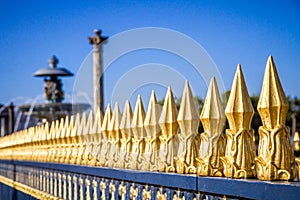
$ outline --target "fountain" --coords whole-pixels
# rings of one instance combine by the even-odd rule
[[[29,104],[25,104],[18,106],[18,110],[23,113],[26,117],[24,125],[24,129],[37,124],[29,123],[29,118],[33,117],[37,119],[38,123],[42,123],[47,121],[50,122],[59,119],[63,117],[72,115],[76,112],[83,112],[90,108],[90,104],[80,103],[73,104],[71,103],[63,103],[64,97],[64,92],[62,86],[63,86],[62,81],[57,77],[69,77],[74,75],[67,69],[60,67],[56,67],[59,61],[56,56],[52,56],[49,61],[50,67],[40,69],[33,74],[36,77],[44,77],[44,94],[46,99],[46,103],[37,103],[33,99],[33,102]]]

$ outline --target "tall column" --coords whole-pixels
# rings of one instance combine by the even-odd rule
[[[109,37],[102,37],[101,34],[101,30],[96,29],[94,30],[95,36],[93,37],[88,37],[90,44],[93,44],[93,77],[94,97],[94,111],[96,112],[99,106],[102,113],[104,109],[104,101],[103,82],[103,72],[102,53],[102,46],[103,42]]]
[[[9,125],[8,130],[8,134],[10,134],[14,132],[14,106],[12,102],[11,102],[9,106],[8,107],[8,127]]]

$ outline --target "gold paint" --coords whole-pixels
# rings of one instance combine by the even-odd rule
[[[119,157],[120,152],[120,148],[121,146],[120,142],[121,132],[120,133],[121,114],[120,109],[118,103],[115,103],[114,109],[110,123],[108,128],[109,134],[108,140],[110,148],[110,152],[109,150],[108,155],[109,160],[107,160],[107,162],[106,166],[120,168],[121,166],[119,165],[120,155]]]
[[[121,196],[121,200],[125,200],[126,198],[126,184],[120,184],[119,187],[119,196]]]
[[[257,108],[263,124],[259,129],[259,139],[258,156],[256,159],[256,170],[258,179],[263,180],[292,180],[295,174],[293,150],[290,141],[290,133],[289,129],[285,124],[288,107],[288,103],[277,73],[276,67],[271,55],[267,62],[265,71],[263,84]]]
[[[58,173],[58,197],[62,198],[62,184],[61,177],[62,179],[61,174],[62,173]]]
[[[146,161],[144,156],[145,150],[145,142],[146,132],[144,127],[145,113],[145,112],[141,97],[139,94],[138,96],[133,116],[131,128],[132,128],[133,135],[132,142],[132,154],[133,162],[136,164],[135,169],[138,169],[147,170],[145,165],[144,164]]]
[[[178,138],[177,134],[179,126],[177,120],[178,113],[171,88],[172,87],[169,87],[165,98],[164,103],[159,121],[159,124],[162,130],[162,134],[163,135],[159,136],[160,144],[158,164],[158,170],[161,171],[171,172],[175,172],[175,162],[174,158],[177,154],[178,148]]]
[[[110,149],[109,137],[109,133],[108,129],[111,119],[112,114],[111,109],[109,104],[108,104],[106,109],[102,125],[101,129],[102,137],[102,143],[99,159],[99,165],[102,166],[106,166],[106,162],[109,160],[108,155],[107,155]]]
[[[294,135],[293,142],[294,140],[294,151],[300,151],[299,140],[299,133],[296,131]]]
[[[66,199],[67,199],[67,178],[65,174],[62,175],[63,181],[63,198]]]
[[[77,151],[78,155],[76,162],[76,164],[78,164],[87,165],[88,163],[87,158],[85,154],[86,150],[84,135],[84,130],[86,126],[87,122],[86,113],[84,113],[86,112],[82,113],[80,125],[78,128],[78,153]]]
[[[106,184],[105,180],[101,180],[100,184],[101,198],[101,199],[105,200],[105,196]]]
[[[148,185],[146,185],[142,192],[143,200],[150,200],[151,198],[151,190],[149,190]]]
[[[83,185],[83,181],[82,177],[79,177],[79,199],[82,200],[84,199],[84,192],[83,189],[84,191]]]
[[[90,195],[90,187],[91,183],[89,179],[87,177],[85,181],[86,187],[86,191],[85,189],[86,197],[85,199],[87,200],[91,200]]]
[[[146,158],[145,168],[147,168],[147,170],[154,171],[158,171],[158,162],[157,164],[158,159],[159,145],[160,147],[159,140],[159,136],[161,136],[161,129],[159,125],[159,120],[161,113],[161,107],[157,102],[156,98],[155,93],[153,90],[152,92],[149,103],[147,113],[145,118],[144,125],[146,132],[147,136],[145,139],[145,154],[144,154]]]
[[[93,195],[93,200],[98,200],[97,193],[97,188],[98,184],[96,180],[94,180],[92,181]]]
[[[74,199],[72,200],[77,200],[78,199],[77,194],[77,187],[78,189],[77,184],[77,179],[76,175],[73,175],[73,183],[74,187],[73,185]]]
[[[134,182],[133,184],[130,188],[130,199],[135,199],[133,200],[137,199],[138,195],[138,187],[134,188],[135,184],[134,186]]]
[[[100,108],[98,108],[96,112],[93,126],[91,127],[91,131],[90,131],[92,135],[93,149],[92,147],[91,154],[96,158],[96,162],[95,165],[99,165],[99,156],[101,148],[102,142],[101,127],[103,119],[102,113],[100,110]]]
[[[248,92],[240,64],[237,68],[231,90],[227,105],[225,111],[228,121],[229,125],[229,129],[226,130],[226,134],[227,142],[226,146],[225,155],[222,159],[224,170],[224,174],[226,177],[241,178],[247,178],[255,176],[254,162],[255,154],[255,145],[253,141],[253,137],[254,131],[251,127],[251,123],[254,111]]]
[[[223,169],[221,161],[221,156],[224,156],[225,150],[225,140],[223,136],[223,131],[226,119],[219,92],[217,84],[215,77],[213,77],[209,85],[205,101],[200,115],[200,119],[202,123],[204,131],[200,136],[200,142],[199,157],[196,158],[197,166],[197,174],[203,176],[222,176],[223,172]]]
[[[113,180],[111,180],[109,187],[109,192],[111,195],[111,199],[116,199],[115,194],[116,188],[113,182]]]
[[[163,190],[162,186],[157,192],[156,195],[156,199],[159,200],[166,200],[167,198],[167,194],[162,192],[162,188]]]
[[[177,173],[196,173],[195,159],[198,155],[197,150],[198,152],[199,144],[198,128],[199,122],[199,117],[198,110],[191,91],[188,81],[186,81],[185,86],[182,97],[182,102],[181,100],[180,108],[177,119],[181,131],[179,135],[178,133],[179,139],[179,144],[177,157],[176,164],[176,169]]]
[[[70,199],[72,199],[72,179],[71,175],[68,175],[68,199],[72,200]]]
[[[135,164],[132,160],[131,154],[132,146],[132,133],[131,124],[133,115],[131,106],[129,101],[127,100],[125,104],[125,108],[123,114],[120,125],[121,137],[121,143],[120,158],[119,163],[120,161],[120,167],[125,168],[131,169],[135,169]]]

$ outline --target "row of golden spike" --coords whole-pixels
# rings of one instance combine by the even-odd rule
[[[259,128],[259,144],[257,157],[254,139],[254,132],[251,128],[251,123],[254,113],[240,64],[237,68],[228,102],[224,113],[215,77],[212,78],[200,117],[204,130],[199,136],[198,132],[199,118],[198,110],[188,83],[186,82],[179,111],[177,110],[171,88],[169,86],[162,109],[158,104],[153,91],[146,115],[141,98],[139,95],[133,114],[129,101],[126,102],[124,111],[122,116],[117,102],[113,112],[108,104],[103,118],[99,109],[95,114],[71,116],[52,123],[49,130],[48,124],[30,128],[0,139],[0,159],[34,160],[38,161],[77,164],[157,171],[197,174],[203,176],[223,176],[237,178],[245,178],[256,177],[262,180],[292,180],[296,174],[296,169],[293,149],[290,142],[290,131],[285,125],[286,114],[288,109],[288,104],[277,73],[273,59],[270,55],[267,62],[262,89],[258,104],[258,111],[261,117],[263,125]],[[226,117],[229,123],[229,129],[223,134]],[[300,164],[300,160],[296,158],[296,162]]]

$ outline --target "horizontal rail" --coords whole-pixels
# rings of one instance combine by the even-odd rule
[[[142,171],[101,167],[84,166],[67,164],[48,163],[24,161],[0,160],[0,167],[4,165],[22,166],[37,169],[56,171],[68,174],[76,174],[80,176],[91,177],[104,178],[108,180],[114,180],[123,181],[139,185],[143,185],[167,188],[174,191],[180,190],[181,191],[187,191],[192,194],[206,194],[219,197],[225,196],[236,199],[242,198],[253,199],[297,199],[300,195],[300,182],[272,181],[261,181],[253,179],[235,179],[220,177],[204,177],[193,175],[184,175],[173,173],[166,173]]]

